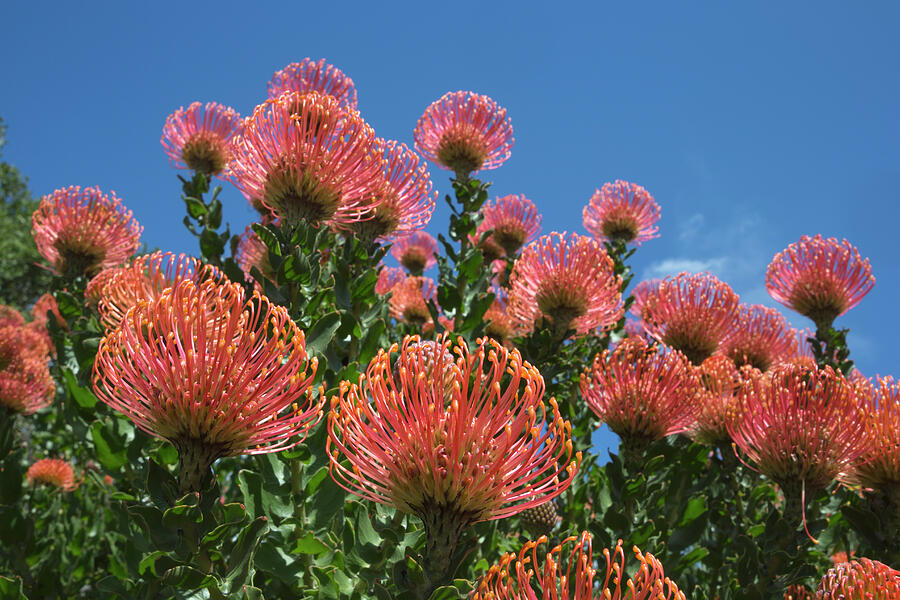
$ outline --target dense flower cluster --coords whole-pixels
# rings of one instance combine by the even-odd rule
[[[492,202],[488,201],[481,209],[483,220],[477,228],[472,240],[476,242],[486,233],[491,233],[480,246],[487,262],[505,256],[513,257],[523,245],[533,240],[540,232],[542,218],[533,202],[523,195],[507,195]]]
[[[182,107],[168,117],[164,126],[161,142],[173,165],[209,176],[222,174],[231,159],[231,150],[232,140],[241,127],[241,116],[231,108],[212,102],[206,103],[194,102],[186,109]]]
[[[779,362],[790,359],[798,354],[797,335],[794,329],[790,327],[783,315],[774,309],[759,305],[739,305],[734,324],[728,335],[722,342],[719,351],[732,359],[738,366],[748,364],[762,371]]]
[[[268,85],[268,94],[271,99],[277,98],[286,92],[308,93],[313,92],[333,97],[345,108],[357,109],[357,93],[351,78],[332,65],[325,63],[325,58],[315,62],[309,58],[304,58],[301,62],[288,65],[274,74]]]
[[[61,459],[49,458],[45,458],[37,461],[30,466],[26,473],[26,479],[33,484],[43,483],[60,489],[65,492],[69,492],[75,490],[79,485],[75,478],[73,467],[67,462]]]
[[[817,590],[816,600],[894,600],[900,597],[900,572],[878,561],[874,561],[866,558],[861,558],[850,562],[838,564],[828,571],[821,581]]]
[[[583,225],[598,241],[618,241],[640,245],[641,242],[658,237],[658,228],[655,224],[660,219],[660,208],[646,189],[634,183],[618,180],[613,183],[605,183],[602,188],[596,191],[583,211]]]

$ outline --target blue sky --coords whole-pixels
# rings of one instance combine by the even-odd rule
[[[898,2],[741,3],[699,2],[595,3],[524,6],[520,3],[254,3],[66,3],[8,2],[3,5],[0,51],[6,59],[0,113],[9,128],[3,157],[29,175],[32,191],[40,195],[70,184],[95,185],[116,191],[145,227],[144,241],[164,249],[196,252],[195,242],[183,228],[179,184],[158,140],[167,114],[193,101],[219,101],[247,115],[264,97],[273,72],[304,57],[325,58],[355,80],[360,109],[378,135],[412,144],[412,130],[426,106],[446,92],[461,89],[487,94],[509,110],[517,140],[510,159],[498,170],[483,173],[496,194],[525,193],[544,214],[543,230],[582,230],[580,212],[597,186],[622,178],[646,186],[662,207],[661,238],[643,244],[633,262],[639,278],[706,268],[732,284],[744,301],[776,305],[765,292],[764,272],[773,255],[804,234],[846,237],[870,258],[877,281],[873,291],[837,324],[851,327],[852,356],[864,374],[899,374],[891,340],[900,337],[896,297],[900,294],[900,264],[896,251],[900,170]],[[240,194],[225,183],[226,220],[239,232],[254,215]],[[450,189],[447,172],[433,168],[432,177],[442,195]],[[447,212],[439,209],[427,230],[436,234],[446,228]],[[810,325],[802,316],[787,314],[794,326]]]

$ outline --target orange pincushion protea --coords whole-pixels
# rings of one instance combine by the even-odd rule
[[[725,452],[731,453],[730,444],[731,440],[728,430],[728,422],[737,416],[736,395],[742,384],[739,371],[731,359],[719,353],[707,359],[698,367],[694,367],[699,383],[695,405],[695,421],[688,431],[689,437],[699,443],[715,446],[729,446]]]
[[[39,252],[51,265],[54,272],[67,277],[82,275],[92,276],[105,268],[118,265],[126,261],[137,249],[142,228],[133,218],[131,211],[126,210],[114,193],[104,194],[96,187],[83,189],[77,186],[65,187],[43,197],[38,208],[32,216],[32,233]]]
[[[185,278],[152,301],[143,300],[129,310],[120,326],[101,340],[93,372],[93,388],[98,397],[151,435],[169,440],[179,450],[182,491],[200,490],[211,465],[218,457],[275,452],[297,444],[321,417],[324,399],[314,403],[310,388],[318,361],[307,356],[303,331],[298,329],[285,308],[272,305],[265,297],[255,293],[248,300],[238,284],[218,284],[209,280],[198,284]]]
[[[377,158],[374,131],[354,109],[342,109],[337,99],[312,92],[305,94],[287,92],[256,107],[252,116],[244,121],[242,132],[235,139],[233,160],[230,166],[233,180],[246,196],[258,201],[291,227],[305,221],[317,225],[324,222],[341,228],[363,219],[377,206],[376,188],[383,180],[381,158]]]
[[[477,229],[472,241],[477,241],[485,232],[492,232],[481,246],[487,262],[503,256],[514,256],[524,244],[530,242],[540,233],[542,218],[533,202],[523,195],[507,195],[492,202],[488,201],[480,210],[483,220]]]
[[[37,357],[26,354],[15,359],[4,368],[0,369],[0,407],[5,407],[9,412],[27,415],[32,414],[51,403],[56,391],[55,384],[50,374],[45,356]],[[0,328],[0,337],[9,332]]]
[[[580,336],[596,328],[605,329],[616,323],[622,314],[620,286],[622,281],[614,274],[614,263],[597,242],[584,236],[554,232],[527,245],[515,262],[510,280],[509,313],[525,332],[531,332],[540,318],[550,319],[555,334],[562,335],[571,328]]]
[[[836,565],[828,571],[819,584],[816,595],[817,600],[895,600],[900,597],[900,572],[878,561],[874,561],[867,558],[862,558],[846,563]]]
[[[821,329],[830,327],[835,318],[857,305],[872,288],[875,282],[868,259],[863,259],[857,249],[846,240],[839,242],[834,238],[824,239],[820,234],[813,237],[805,236],[774,257],[767,270],[766,285],[770,295],[777,301],[809,318]]]
[[[407,269],[411,275],[417,276],[437,263],[435,255],[438,251],[437,241],[428,232],[418,231],[395,239],[390,254]]]
[[[324,58],[316,62],[307,57],[298,63],[292,63],[275,73],[268,85],[268,94],[271,99],[277,98],[285,92],[291,91],[301,93],[315,92],[332,97],[344,108],[357,109],[357,94],[353,81],[339,69],[330,64],[326,64]]]
[[[490,306],[485,312],[482,319],[485,323],[485,333],[495,339],[503,343],[507,343],[519,333],[518,325],[512,321],[508,313],[508,296],[504,289],[498,288],[494,289],[495,298]]]
[[[17,310],[10,306],[0,304],[0,328],[13,325],[16,326],[25,326],[25,317]]]
[[[444,169],[454,171],[459,180],[467,179],[470,173],[484,169],[496,169],[510,156],[510,150],[514,143],[512,126],[505,110],[489,97],[469,92],[459,91],[446,94],[428,107],[418,122],[414,134],[416,149],[426,158]]]
[[[60,459],[46,458],[37,461],[29,467],[26,473],[26,479],[33,484],[44,483],[55,487],[67,492],[75,490],[79,484],[75,480],[74,470],[69,463]]]
[[[119,268],[103,288],[98,307],[102,322],[108,331],[115,329],[124,318],[128,310],[142,300],[151,302],[159,297],[165,289],[174,286],[181,280],[188,279],[198,283],[206,279],[220,280],[223,276],[216,268],[203,264],[197,259],[184,254],[158,252],[139,257],[128,267]]]
[[[239,237],[235,258],[237,264],[248,278],[252,276],[251,273],[254,267],[259,270],[260,274],[267,279],[274,281],[276,274],[269,261],[269,251],[266,245],[253,229],[252,226],[248,226],[245,230]]]
[[[408,276],[402,267],[381,267],[378,279],[375,286],[375,292],[381,295],[387,294],[398,284],[405,280]]]
[[[849,483],[875,489],[886,494],[900,504],[900,384],[891,377],[879,378],[877,388],[863,395],[863,406],[866,414],[865,421],[866,436],[873,441],[871,447],[860,457],[851,471],[840,478]]]
[[[605,574],[597,575],[604,563],[602,559],[594,560],[591,536],[587,531],[578,536],[570,536],[551,549],[545,550],[548,541],[546,536],[526,543],[518,554],[507,553],[483,576],[472,600],[591,600],[595,598],[610,600],[685,600],[685,595],[665,574],[661,562],[651,554],[642,552],[635,546],[633,551],[640,566],[631,579],[625,579],[625,553],[620,539],[612,550],[604,549]]]
[[[719,351],[728,356],[739,366],[747,364],[765,372],[771,365],[790,359],[798,354],[796,333],[777,310],[760,305],[739,305],[734,324],[728,336],[721,344]]]
[[[350,229],[361,239],[367,242],[376,240],[385,241],[393,238],[406,236],[425,227],[430,220],[434,211],[437,192],[432,194],[432,183],[426,166],[416,153],[403,144],[397,142],[378,139],[376,143],[376,153],[383,156],[383,181],[373,186],[377,205],[365,219],[351,224]]]
[[[596,191],[583,211],[583,225],[598,241],[620,241],[637,245],[645,241],[658,237],[658,229],[655,225],[660,217],[660,208],[646,189],[639,185],[624,181],[618,180],[613,183],[605,183],[602,188]]]
[[[103,294],[104,288],[112,280],[116,273],[123,269],[127,269],[129,267],[111,267],[101,271],[90,280],[86,286],[84,292],[85,300],[90,307],[97,307]]]
[[[390,315],[396,319],[422,328],[433,321],[427,302],[436,298],[436,287],[432,279],[427,277],[408,277],[398,283],[390,289],[392,294],[389,301]]]
[[[806,500],[825,487],[840,474],[846,472],[872,448],[872,440],[866,436],[864,404],[858,399],[856,391],[843,375],[829,367],[821,368],[801,363],[783,363],[772,368],[765,374],[757,372],[747,380],[738,395],[736,418],[726,424],[734,442],[759,471],[779,484],[787,498],[786,517],[799,519]]]
[[[481,339],[473,352],[461,339],[453,346],[446,334],[434,344],[421,343],[418,337],[406,337],[401,348],[395,345],[375,357],[357,384],[342,380],[328,419],[328,452],[331,459],[331,475],[339,485],[351,493],[421,517],[431,544],[432,536],[450,535],[447,545],[454,546],[461,530],[476,522],[506,517],[554,498],[570,485],[580,462],[580,453],[573,459],[570,424],[561,418],[555,399],[543,403],[544,382],[538,370],[523,360],[517,350],[508,350],[494,340]]]
[[[186,109],[182,106],[168,117],[164,126],[161,142],[172,164],[181,169],[189,169],[209,176],[218,175],[225,170],[231,158],[231,150],[232,140],[241,127],[241,116],[231,108],[214,102],[205,103],[194,102]]]
[[[623,439],[626,447],[637,452],[653,441],[686,430],[694,421],[694,408],[698,382],[688,360],[678,351],[664,351],[657,347],[649,346],[642,338],[630,337],[624,340],[612,351],[607,351],[595,357],[592,368],[582,374],[580,384],[581,394],[596,415]]]
[[[648,287],[639,309],[646,330],[654,338],[684,353],[694,365],[699,365],[716,351],[721,343],[732,332],[739,299],[730,286],[708,273],[695,274],[682,273],[661,281],[654,287]]]

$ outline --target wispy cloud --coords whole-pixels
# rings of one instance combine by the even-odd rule
[[[715,258],[705,259],[669,258],[653,263],[647,267],[644,273],[644,279],[659,278],[677,274],[683,272],[702,272],[707,271],[721,278],[728,261],[727,257],[717,257]]]
[[[696,213],[680,223],[678,227],[679,231],[678,237],[681,242],[686,242],[696,238],[704,223],[705,219],[704,214]]]

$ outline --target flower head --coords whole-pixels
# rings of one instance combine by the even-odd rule
[[[218,457],[274,452],[296,445],[321,416],[321,402],[313,402],[310,387],[318,360],[307,357],[303,331],[298,329],[285,308],[276,306],[256,292],[248,300],[238,284],[183,279],[154,300],[141,300],[127,312],[121,325],[101,339],[93,374],[93,390],[102,401],[126,416],[148,434],[169,440],[178,449],[181,462],[180,480],[184,491],[198,490],[211,465]]]
[[[505,110],[489,97],[469,92],[459,91],[446,94],[428,107],[418,122],[414,133],[416,149],[424,156],[444,169],[455,171],[458,179],[466,179],[470,173],[485,169],[496,169],[510,156],[510,150],[514,143],[512,126]]]
[[[495,297],[489,308],[485,312],[482,319],[485,323],[485,334],[503,343],[507,343],[519,333],[518,325],[512,320],[508,312],[508,295],[506,291],[501,288],[494,288],[494,293]]]
[[[544,380],[533,366],[522,360],[518,350],[508,350],[495,341],[482,339],[472,352],[461,339],[453,345],[446,334],[435,343],[427,344],[412,336],[375,356],[357,385],[343,380],[328,417],[328,452],[331,459],[331,473],[337,484],[352,493],[421,517],[429,529],[437,520],[452,521],[461,528],[482,520],[499,519],[540,504],[562,492],[571,482],[581,458],[579,454],[573,462],[570,424],[562,419],[555,400],[543,403]],[[344,465],[341,456],[349,461],[350,467]]]
[[[595,240],[576,234],[567,235],[554,232],[535,241],[524,248],[514,265],[510,280],[509,315],[527,332],[533,330],[537,321],[543,317],[549,319],[555,332],[560,336],[572,328],[580,336],[595,328],[606,328],[616,323],[622,314],[620,289],[621,281],[614,273],[614,263]]]
[[[900,572],[878,561],[874,561],[867,558],[862,558],[849,562],[836,565],[828,571],[819,584],[816,595],[817,600],[894,600],[900,597]]]
[[[49,349],[46,329],[35,327],[31,323],[21,326],[12,325],[0,328],[0,370],[5,369],[10,365],[14,365],[31,358],[45,360]]]
[[[377,205],[365,219],[354,223],[349,228],[364,241],[383,240],[404,236],[422,229],[430,220],[435,208],[436,192],[432,194],[432,183],[426,166],[416,153],[403,144],[393,141],[386,141],[378,139],[376,145],[383,156],[383,182],[373,187]]]
[[[66,320],[61,315],[58,304],[53,295],[49,293],[45,293],[38,298],[31,310],[33,321],[31,322],[37,323],[40,328],[46,329],[49,319],[48,314],[52,316],[55,322],[59,327],[64,328],[68,327]]]
[[[646,297],[641,300],[640,311],[647,332],[656,339],[682,352],[696,365],[701,363],[718,349],[719,345],[730,333],[733,327],[739,299],[730,286],[708,273],[695,274],[682,273],[662,280],[655,288],[648,288]]]
[[[820,328],[830,327],[835,318],[857,305],[872,288],[875,282],[868,259],[862,259],[858,250],[846,240],[839,242],[834,238],[824,239],[820,234],[814,237],[804,236],[774,257],[767,270],[766,285],[770,295],[777,301],[811,319]]]
[[[840,479],[846,482],[864,486],[900,498],[900,384],[891,377],[879,378],[877,389],[861,393],[864,410],[866,414],[865,425],[866,437],[873,442],[866,452],[860,456],[853,468]]]
[[[137,249],[142,229],[133,218],[131,211],[126,210],[114,193],[104,194],[96,187],[83,189],[77,186],[65,187],[43,197],[38,208],[32,216],[32,233],[39,252],[51,265],[55,273],[69,277],[84,275],[92,276],[105,268],[118,265],[126,261]]]
[[[423,328],[433,321],[427,302],[436,298],[436,287],[432,278],[410,276],[401,281],[390,289],[391,295],[389,302],[391,316],[400,321]]]
[[[414,276],[419,275],[424,271],[434,266],[437,262],[435,255],[438,253],[438,245],[434,237],[425,231],[417,231],[394,240],[391,250],[391,255],[397,260]]]
[[[51,403],[56,391],[55,383],[50,374],[45,357],[37,357],[30,354],[24,353],[13,360],[0,370],[0,407],[5,407],[9,412],[26,415],[30,415],[47,406]],[[0,337],[9,332],[0,329]]]
[[[654,346],[649,346],[642,338],[626,338],[612,351],[607,351],[595,357],[592,368],[582,374],[580,384],[581,394],[593,412],[630,446],[640,448],[658,439],[687,430],[694,421],[694,406],[698,382],[689,361],[678,351],[666,351]]]
[[[618,180],[613,183],[605,183],[601,189],[595,191],[588,204],[583,210],[583,225],[599,241],[620,241],[637,245],[645,241],[658,237],[658,228],[656,224],[660,217],[660,208],[646,189],[634,183]]]
[[[620,539],[612,550],[603,549],[603,559],[593,556],[592,539],[587,531],[578,536],[570,536],[551,549],[547,549],[547,539],[544,535],[536,541],[528,541],[517,555],[510,553],[505,554],[496,565],[491,566],[474,593],[473,600],[563,600],[591,600],[596,597],[611,600],[685,600],[685,594],[665,575],[662,564],[651,554],[641,552],[637,547],[633,547],[634,556],[641,565],[631,578],[625,579],[625,553]],[[605,563],[605,573],[598,573]]]
[[[187,169],[210,176],[218,175],[225,170],[231,158],[231,146],[234,136],[241,128],[241,116],[231,108],[214,102],[205,103],[194,102],[186,109],[182,106],[168,117],[164,126],[161,142],[172,164],[178,168]]]
[[[97,307],[103,294],[105,288],[119,271],[129,268],[127,267],[110,267],[103,270],[90,279],[85,288],[84,294],[85,300],[89,307]]]
[[[64,460],[51,458],[46,458],[37,461],[29,467],[26,473],[26,479],[32,484],[44,483],[58,488],[65,492],[69,492],[74,490],[78,487],[79,483],[75,481],[74,471],[71,465]]]
[[[216,269],[208,265],[204,265],[196,258],[183,254],[164,253],[158,251],[152,254],[140,256],[128,267],[120,268],[103,289],[98,307],[102,322],[108,331],[115,329],[124,318],[128,310],[143,300],[151,302],[157,299],[164,290],[187,278],[197,283],[206,279],[220,280],[224,276]]]
[[[375,186],[382,182],[382,160],[376,156],[375,136],[372,129],[354,109],[342,109],[337,99],[312,92],[301,95],[295,92],[287,92],[256,107],[252,116],[244,121],[243,130],[235,139],[231,172],[235,183],[247,197],[256,200],[292,226],[304,220],[316,224],[323,221],[340,228],[362,219],[372,211],[378,200],[375,196]]]
[[[790,359],[798,354],[796,331],[787,323],[783,315],[776,310],[762,305],[742,305],[738,307],[734,324],[729,334],[721,344],[719,351],[728,356],[739,366],[748,364],[762,371],[766,370],[775,363]]]
[[[736,395],[742,384],[740,373],[732,360],[725,355],[717,354],[707,359],[699,366],[694,368],[699,383],[695,405],[695,420],[687,433],[695,442],[715,446],[726,444],[730,445],[731,438],[728,432],[728,423],[735,418],[738,413],[736,405]]]
[[[13,326],[25,326],[25,317],[17,310],[10,306],[0,304],[0,328],[12,325]]]
[[[758,372],[745,383],[738,395],[736,418],[728,422],[728,430],[737,447],[754,463],[756,469],[779,484],[788,496],[800,497],[802,493],[808,498],[817,491],[824,488],[841,473],[848,471],[853,464],[871,448],[872,442],[866,436],[864,406],[858,399],[853,387],[844,376],[828,367],[822,369],[800,363],[783,363],[772,368],[764,374]]]
[[[267,245],[263,241],[256,233],[251,226],[248,226],[239,238],[235,256],[235,261],[247,277],[252,277],[251,272],[254,267],[266,278],[274,281],[276,274],[269,261],[269,251]]]
[[[270,99],[274,99],[289,91],[297,92],[302,94],[313,92],[333,97],[343,108],[357,109],[357,93],[351,78],[347,76],[339,69],[330,64],[326,64],[324,58],[316,62],[307,57],[298,63],[292,63],[275,73],[268,85],[268,94]]]
[[[524,244],[530,242],[540,233],[542,218],[533,202],[523,195],[509,195],[498,199],[492,204],[489,200],[481,209],[483,220],[476,230],[473,241],[477,241],[485,232],[491,232],[482,247],[486,260],[490,261],[503,256],[514,256]]]
[[[407,278],[405,270],[401,267],[390,267],[382,266],[379,275],[375,288],[375,292],[381,295],[387,294],[398,284]]]

